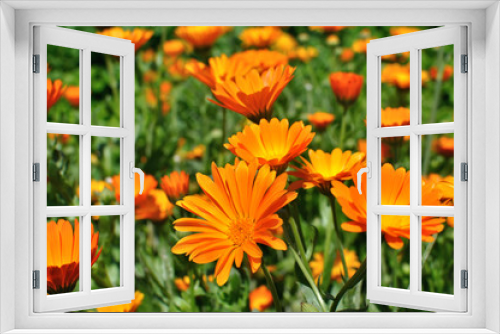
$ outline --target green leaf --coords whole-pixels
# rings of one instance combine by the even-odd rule
[[[310,304],[306,303],[301,303],[301,312],[319,312],[319,310],[314,306]]]

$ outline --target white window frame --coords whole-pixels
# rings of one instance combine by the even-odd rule
[[[118,332],[143,333],[148,329],[166,333],[187,332],[235,332],[235,328],[269,329],[265,332],[311,332],[334,333],[338,332],[381,333],[491,333],[500,331],[499,311],[500,231],[498,224],[500,217],[500,176],[498,170],[500,162],[500,138],[498,134],[500,101],[500,14],[498,3],[469,1],[457,2],[438,1],[430,2],[356,2],[352,1],[318,2],[314,1],[228,2],[209,1],[201,3],[181,2],[113,2],[103,1],[53,2],[45,1],[29,2],[6,1],[0,4],[0,41],[2,46],[0,56],[2,75],[0,79],[1,112],[0,133],[0,183],[1,214],[0,253],[1,332],[15,329],[14,333],[36,333],[40,329],[49,329],[49,333],[76,333],[76,328],[88,329],[88,333]],[[58,314],[33,314],[31,279],[32,263],[30,259],[32,204],[28,199],[32,191],[31,173],[32,105],[26,97],[32,95],[30,68],[31,61],[32,27],[36,24],[55,24],[63,26],[95,25],[140,26],[163,25],[336,25],[432,26],[455,24],[467,25],[469,33],[469,105],[468,126],[470,161],[469,214],[471,242],[467,246],[469,255],[468,266],[470,270],[468,295],[469,307],[466,313],[331,314]],[[14,188],[15,198],[10,198]]]
[[[461,163],[467,163],[467,132],[466,127],[467,105],[467,74],[461,71],[461,55],[467,55],[466,26],[452,25],[408,34],[378,39],[370,42],[367,47],[367,163],[370,176],[367,180],[367,298],[373,303],[404,307],[408,305],[415,309],[465,312],[467,308],[467,290],[461,287],[461,270],[467,270],[467,249],[460,246],[467,244],[467,182],[461,180]],[[453,79],[454,99],[453,122],[428,124],[422,123],[422,86],[421,69],[422,50],[448,45],[453,45],[454,71]],[[453,294],[434,293],[422,291],[422,257],[422,246],[420,220],[423,216],[436,217],[454,217],[453,264],[454,280],[448,283],[453,285]],[[422,146],[420,137],[424,135],[445,134],[454,133],[454,206],[422,206],[421,194],[422,167]],[[381,266],[382,244],[381,221],[383,215],[399,215],[410,216],[410,241],[409,251],[410,257],[410,286],[406,289],[381,286]],[[388,127],[381,127],[382,56],[402,53],[409,52],[410,70],[410,124],[406,126]],[[410,205],[382,205],[381,198],[383,184],[381,178],[381,139],[389,137],[410,136]]]

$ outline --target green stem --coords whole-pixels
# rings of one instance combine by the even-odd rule
[[[328,310],[321,294],[318,288],[315,283],[313,278],[309,270],[308,269],[301,260],[299,255],[295,250],[294,248],[290,247],[290,249],[296,261],[304,276],[308,282],[323,312],[327,312]]]
[[[344,282],[349,279],[348,278],[348,269],[344,254],[344,248],[342,242],[340,230],[338,224],[337,216],[336,211],[336,203],[335,199],[333,195],[329,195],[330,204],[332,212],[333,221],[334,229],[337,241],[337,247],[339,255],[340,255],[344,273],[345,274],[341,275]]]
[[[262,259],[262,263],[261,266],[265,275],[266,281],[268,286],[271,291],[273,297],[273,301],[277,312],[283,312],[283,310],[281,302],[278,295],[276,287],[270,272]]]
[[[322,286],[323,291],[327,291],[331,281],[331,277],[330,273],[333,265],[334,259],[331,255],[331,248],[330,248],[332,241],[332,233],[333,231],[332,226],[328,221],[325,227],[324,255],[324,266]]]
[[[305,250],[297,225],[298,222],[296,221],[295,214],[294,215],[294,217],[288,220],[292,229],[292,232],[294,236],[295,242],[299,251],[300,257],[303,263],[307,265],[307,259]],[[294,210],[291,212],[295,213]]]
[[[331,305],[330,312],[335,312],[339,304],[343,297],[346,292],[354,287],[358,282],[362,280],[366,273],[366,257],[365,259],[358,270],[356,272],[344,285],[339,292],[335,298],[333,304]]]
[[[346,120],[345,120],[348,108],[347,106],[343,105],[343,110],[341,124],[340,140],[340,144],[339,146],[342,150],[344,149],[343,144],[344,146],[344,141],[346,125],[347,124]]]

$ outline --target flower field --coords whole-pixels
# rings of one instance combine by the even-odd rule
[[[135,234],[136,298],[131,304],[94,309],[87,312],[388,312],[411,310],[368,303],[366,296],[366,181],[361,195],[357,192],[356,172],[366,164],[366,44],[371,40],[425,29],[405,27],[334,27],[78,27],[74,29],[133,40],[136,50],[135,83],[136,165],[146,173],[144,193],[140,196],[136,177],[136,227]],[[422,289],[432,292],[453,294],[453,219],[445,217],[422,217]],[[422,123],[453,122],[453,47],[446,46],[422,51]],[[48,122],[79,123],[79,51],[48,46]],[[48,293],[66,293],[79,289],[78,216],[47,220],[48,242]],[[79,136],[48,134],[48,205],[79,205]],[[453,205],[453,135],[422,136],[422,205]],[[92,217],[92,289],[120,286],[120,217]],[[383,56],[381,127],[409,125],[409,53]],[[382,286],[409,288],[409,216],[382,216]],[[92,57],[92,125],[118,126],[120,93],[119,58],[95,53]],[[120,198],[120,141],[115,138],[92,138],[92,205],[116,205]],[[409,161],[409,138],[395,137],[382,139],[382,204],[387,205],[408,205],[410,200]]]

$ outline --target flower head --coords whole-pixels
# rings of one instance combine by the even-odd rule
[[[277,50],[285,54],[293,50],[298,46],[297,42],[293,36],[289,34],[285,33],[282,33],[278,39],[277,39],[273,45],[273,49]]]
[[[454,155],[454,138],[445,136],[443,136],[432,141],[432,149],[436,152],[446,157],[453,157]]]
[[[240,38],[242,41],[244,46],[247,47],[265,48],[271,46],[279,38],[283,31],[279,27],[269,26],[266,27],[257,27],[247,28],[240,34]]]
[[[180,198],[184,195],[188,193],[189,185],[189,176],[186,172],[182,171],[180,173],[177,171],[173,171],[170,175],[166,175],[161,178],[161,186],[164,191],[171,200],[176,200]]]
[[[442,74],[441,81],[447,81],[453,74],[453,68],[452,66],[447,64],[446,66],[445,64]],[[438,80],[438,70],[436,66],[432,66],[429,71],[430,72],[430,76],[432,79],[433,80]]]
[[[228,164],[223,168],[212,163],[212,173],[213,179],[199,173],[196,176],[199,186],[208,197],[208,200],[198,196],[187,196],[176,204],[201,218],[179,218],[174,223],[174,228],[178,231],[195,233],[180,239],[172,249],[173,254],[186,254],[192,262],[203,264],[217,261],[214,274],[219,286],[227,282],[233,262],[240,268],[245,253],[248,258],[253,274],[259,269],[263,253],[258,244],[262,244],[278,250],[286,250],[288,246],[280,239],[275,237],[272,231],[282,225],[282,219],[275,213],[296,198],[297,193],[285,190],[288,174],[284,173],[278,176],[266,165],[259,169],[257,163],[246,164],[243,160],[232,165]]]
[[[298,59],[305,63],[307,63],[312,59],[317,57],[319,53],[317,49],[315,47],[309,46],[307,47],[299,47],[293,50],[289,51],[288,56],[291,59]]]
[[[348,271],[348,278],[352,277],[361,264],[355,251],[344,249],[344,259],[345,259]],[[311,268],[313,277],[316,282],[321,274],[322,275],[324,271],[324,253],[314,253],[313,259],[309,264]],[[342,276],[345,276],[344,270],[341,258],[339,252],[337,251],[336,255],[331,272],[330,276],[332,280],[336,280],[338,283],[342,282]]]
[[[65,91],[64,96],[67,101],[74,107],[79,107],[79,93],[80,91],[79,86],[68,86]]]
[[[74,231],[69,220],[60,219],[56,222],[52,220],[47,225],[47,294],[53,294],[64,293],[73,291],[79,278],[79,251],[80,231],[78,218],[74,222]],[[99,257],[101,250],[98,251],[98,246],[99,232],[94,233],[93,225],[91,223],[91,266],[95,263]]]
[[[353,178],[355,185],[349,188],[341,182],[336,181],[332,182],[332,187],[331,192],[335,197],[341,206],[343,212],[351,221],[341,224],[343,230],[357,233],[366,231],[366,176],[364,176],[362,187],[362,194],[359,194],[357,187],[357,179]],[[409,205],[410,201],[410,172],[402,168],[395,169],[391,164],[387,163],[382,166],[381,177],[382,190],[381,191],[381,201],[382,205]],[[389,216],[385,215],[381,217],[381,229],[386,241],[391,248],[395,249],[399,249],[403,247],[403,238],[409,239],[410,235],[410,220],[409,216]],[[444,218],[422,217],[422,240],[426,242],[431,242],[435,239],[431,235],[441,232],[443,229]],[[435,192],[427,192],[423,199],[423,203],[434,203],[438,194]]]
[[[236,76],[234,80],[227,80],[222,83],[217,83],[216,88],[211,91],[217,100],[208,99],[215,104],[238,113],[246,117],[255,123],[258,123],[260,119],[264,118],[269,120],[272,115],[272,108],[274,103],[288,83],[292,80],[295,68],[283,65],[278,67],[269,69],[261,74],[254,69],[244,76]]]
[[[184,157],[188,160],[198,160],[202,159],[204,155],[206,150],[206,146],[202,144],[199,144],[191,150],[185,153]]]
[[[297,157],[305,151],[315,135],[311,130],[311,126],[306,126],[301,122],[295,122],[290,128],[288,119],[279,120],[274,118],[270,121],[261,119],[259,124],[252,124],[245,127],[242,132],[236,134],[229,138],[229,144],[223,145],[234,154],[249,163],[254,162],[258,162],[260,166],[264,165],[268,165],[279,173],[287,169],[288,163]]]
[[[175,32],[176,36],[186,41],[198,49],[201,48],[209,48],[214,44],[217,39],[229,31],[232,27],[216,26],[184,26],[176,28]]]
[[[410,68],[409,64],[403,65],[396,63],[391,64],[386,64],[382,70],[381,77],[381,82],[393,85],[400,89],[409,89],[410,83]]]
[[[176,39],[172,40],[164,41],[163,48],[164,53],[170,57],[175,58],[179,56],[185,52],[189,51],[189,49],[188,45],[184,42],[180,40]]]
[[[332,114],[324,112],[316,112],[316,113],[308,115],[308,121],[319,131],[324,131],[328,125],[334,121],[336,117]]]
[[[409,27],[401,26],[399,27],[391,27],[390,30],[390,34],[394,36],[397,35],[405,34],[409,33],[416,32],[420,31],[420,29],[413,27]]]
[[[309,153],[310,162],[301,157],[302,163],[301,167],[292,166],[296,171],[288,173],[301,179],[301,180],[294,182],[291,186],[293,189],[302,187],[306,188],[318,187],[323,194],[329,195],[332,181],[336,180],[341,181],[352,179],[352,173],[365,158],[365,154],[360,152],[353,153],[349,151],[342,152],[340,148],[335,148],[331,153],[327,153],[321,150],[314,151],[309,149]]]
[[[127,39],[131,41],[131,42],[135,44],[135,52],[142,46],[150,40],[154,33],[154,31],[152,30],[140,28],[135,28],[132,30],[125,30],[120,27],[112,27],[97,33],[99,34],[117,38]]]
[[[345,63],[346,63],[350,61],[354,58],[354,53],[352,49],[350,48],[343,48],[340,56],[340,60]]]
[[[51,79],[47,79],[47,113],[51,107],[55,104],[64,93],[67,88],[63,85],[62,80],[58,79],[53,82]]]
[[[251,291],[249,295],[249,307],[251,311],[256,310],[262,312],[268,308],[273,304],[273,297],[271,291],[264,285],[262,285],[257,288]]]
[[[350,106],[351,104],[355,102],[359,95],[361,91],[363,84],[363,76],[354,73],[346,72],[335,72],[330,75],[330,79],[331,87],[339,103],[346,107]]]
[[[110,306],[97,308],[98,313],[99,312],[108,312],[112,313],[123,312],[136,312],[137,308],[141,305],[144,298],[144,294],[139,291],[135,291],[134,299],[130,302],[132,303]]]
[[[401,126],[410,125],[410,110],[404,107],[394,108],[388,107],[381,110],[381,126],[386,127]]]
[[[367,49],[367,44],[370,42],[371,38],[367,38],[365,39],[359,39],[354,42],[351,47],[352,51],[356,53],[366,53]]]
[[[234,62],[245,64],[251,68],[249,69],[255,69],[261,73],[269,69],[288,64],[288,57],[282,53],[265,49],[259,50],[249,50],[241,52],[235,53],[231,58]]]

